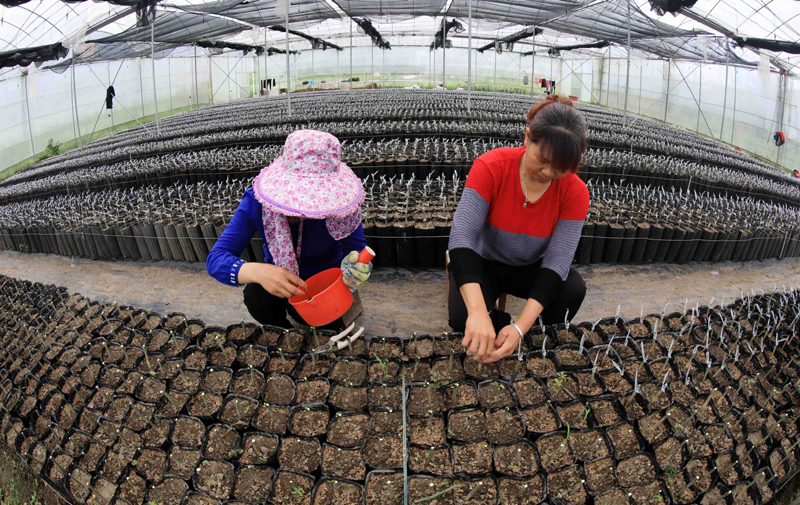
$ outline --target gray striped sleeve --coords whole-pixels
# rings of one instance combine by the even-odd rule
[[[542,268],[547,268],[557,273],[563,282],[565,281],[569,273],[570,267],[581,236],[584,221],[558,219],[550,241],[545,253],[542,264]]]
[[[482,239],[482,232],[489,210],[489,203],[484,200],[477,191],[471,188],[465,188],[453,219],[453,223],[449,240],[449,249],[467,248],[481,254],[483,248]]]

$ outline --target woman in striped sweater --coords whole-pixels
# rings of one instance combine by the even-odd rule
[[[540,316],[546,324],[553,324],[575,315],[585,297],[586,287],[580,275],[571,266],[589,206],[589,190],[576,174],[588,144],[588,128],[582,116],[570,101],[551,95],[530,109],[523,147],[495,149],[477,158],[470,171],[462,197],[455,215],[449,243],[450,266],[449,322],[454,331],[464,331],[463,344],[474,358],[484,362],[496,361],[515,352],[519,341]],[[496,299],[504,293],[527,299],[523,312],[515,324],[508,314],[496,310]]]

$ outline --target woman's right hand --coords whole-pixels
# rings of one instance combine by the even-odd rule
[[[464,336],[462,344],[467,350],[467,355],[471,356],[478,361],[483,361],[494,349],[496,334],[490,317],[487,312],[476,311],[469,314],[467,319]]]
[[[242,284],[255,282],[261,285],[266,291],[275,296],[281,298],[287,298],[305,294],[307,287],[305,282],[297,276],[285,269],[272,264],[248,262],[241,266],[239,273],[239,283]]]

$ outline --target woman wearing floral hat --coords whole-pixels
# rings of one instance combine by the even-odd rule
[[[358,262],[358,253],[367,245],[361,223],[361,206],[365,198],[361,182],[348,166],[340,161],[341,145],[334,135],[312,130],[300,130],[289,135],[284,145],[283,154],[262,170],[244,195],[233,217],[207,257],[207,270],[211,276],[225,284],[233,286],[245,285],[244,302],[251,316],[260,323],[288,327],[287,312],[298,322],[304,322],[288,302],[289,297],[303,294],[306,287],[304,280],[324,270],[341,266],[345,273],[344,281],[353,288],[361,286],[370,276],[372,265]],[[265,263],[246,262],[239,257],[256,231],[264,241]],[[342,326],[340,320],[330,326]]]

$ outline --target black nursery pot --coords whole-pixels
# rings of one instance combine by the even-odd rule
[[[625,230],[624,226],[618,223],[610,223],[603,258],[604,262],[612,264],[617,262],[622,244]]]
[[[622,244],[618,258],[618,263],[627,263],[631,261],[631,259],[636,241],[636,236],[638,228],[632,223],[625,223],[625,232],[622,240]]]
[[[643,260],[647,262],[654,262],[665,231],[665,226],[657,223],[650,225],[650,231],[644,255]]]
[[[686,237],[686,230],[683,226],[674,225],[674,230],[672,240],[669,244],[664,260],[667,263],[674,263]]]
[[[658,240],[656,251],[652,257],[652,261],[655,263],[662,263],[664,262],[672,242],[670,241],[674,238],[675,228],[672,224],[666,223],[663,226],[663,231],[659,241]]]
[[[440,220],[435,222],[434,229],[435,242],[434,259],[435,259],[434,264],[437,268],[445,268],[446,264],[446,251],[448,250],[449,238],[452,225],[450,222]]]
[[[606,236],[608,235],[609,225],[606,221],[602,221],[595,224],[594,237],[591,255],[591,263],[595,264],[603,262],[603,256],[606,240]]]
[[[685,235],[682,242],[680,242],[679,249],[675,257],[675,262],[681,264],[685,263],[691,259],[691,254],[696,245],[695,240],[700,232],[694,228],[687,226],[685,231]]]
[[[374,232],[375,236],[374,242],[376,255],[374,261],[376,266],[385,267],[393,267],[397,266],[397,252],[394,235],[394,228],[391,223],[384,221],[378,220],[375,224]]]
[[[636,263],[640,263],[644,260],[651,228],[650,224],[645,222],[646,223],[637,223],[636,238],[633,251],[631,258],[631,262]]]
[[[435,226],[432,220],[426,219],[424,220],[415,222],[414,227],[414,240],[415,266],[422,268],[433,268],[436,264],[436,249]]]
[[[415,255],[414,239],[415,228],[413,222],[395,222],[392,226],[394,230],[394,244],[396,249],[397,263],[397,267],[410,268],[414,267],[416,262]]]
[[[580,265],[586,265],[590,263],[594,239],[593,237],[595,230],[595,224],[591,222],[585,222],[582,231],[582,233],[575,257]]]

